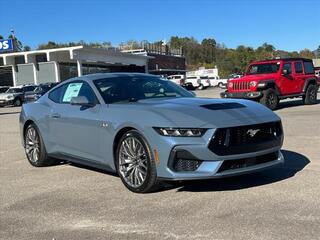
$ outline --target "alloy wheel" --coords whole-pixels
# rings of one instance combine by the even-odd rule
[[[146,151],[142,143],[135,137],[129,137],[125,138],[121,144],[119,151],[119,171],[126,183],[132,187],[136,188],[142,186],[146,179],[148,167],[147,162],[147,156]]]
[[[40,141],[39,136],[35,128],[31,127],[27,130],[25,137],[25,150],[28,157],[31,162],[36,163],[38,162],[40,155]]]

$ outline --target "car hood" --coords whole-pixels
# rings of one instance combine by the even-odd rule
[[[7,99],[8,96],[15,96],[15,94],[13,93],[3,93],[1,94],[0,95],[0,100],[4,100]]]
[[[159,119],[160,117],[172,126],[187,127],[205,127],[210,128],[225,127],[254,124],[258,123],[281,120],[278,116],[270,110],[262,105],[248,100],[217,99],[201,98],[173,98],[169,99],[165,99],[141,100],[135,105],[139,108],[155,113]],[[155,123],[159,121],[154,118]]]

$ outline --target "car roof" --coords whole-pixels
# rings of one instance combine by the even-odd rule
[[[299,61],[312,62],[312,60],[311,59],[303,58],[280,58],[276,59],[263,60],[259,61],[254,61],[250,64],[257,64],[264,63],[277,62],[284,61],[282,62],[293,61]]]
[[[118,72],[120,73],[114,72],[116,73],[97,73],[93,74],[85,75],[78,77],[72,78],[65,81],[66,82],[68,82],[78,80],[91,81],[99,79],[107,78],[126,77],[137,77],[142,76],[147,77],[145,76],[154,77],[158,77],[160,76],[150,74],[142,73],[130,73]]]

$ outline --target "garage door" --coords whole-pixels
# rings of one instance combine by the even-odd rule
[[[13,86],[14,84],[13,82],[12,67],[0,67],[0,86]]]

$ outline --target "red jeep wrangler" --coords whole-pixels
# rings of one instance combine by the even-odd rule
[[[227,84],[227,90],[221,94],[221,98],[243,98],[256,100],[273,110],[277,108],[278,104],[281,99],[289,98],[302,97],[304,104],[315,104],[317,101],[317,93],[319,85],[319,80],[316,78],[313,65],[312,60],[301,58],[288,58],[286,59],[278,59],[254,62],[250,64],[244,76],[238,79],[229,80]]]

